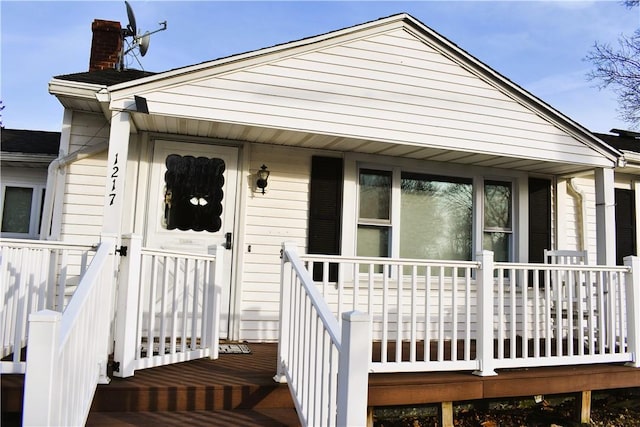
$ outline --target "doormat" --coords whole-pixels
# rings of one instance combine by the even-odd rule
[[[251,354],[251,351],[248,345],[244,344],[219,344],[219,353],[224,354]]]

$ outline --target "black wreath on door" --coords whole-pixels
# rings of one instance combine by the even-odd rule
[[[165,176],[165,202],[164,217],[166,229],[172,229],[217,232],[222,224],[221,216],[223,208],[222,207],[225,164],[222,159],[190,156],[183,156],[172,154],[167,157],[165,162],[167,169]]]

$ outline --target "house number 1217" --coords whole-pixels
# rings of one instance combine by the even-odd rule
[[[110,177],[112,181],[112,186],[111,193],[108,195],[110,199],[110,205],[113,205],[116,197],[116,182],[118,178],[119,167],[117,166],[118,160],[118,153],[116,153],[115,156],[112,168],[111,169],[111,173]]]

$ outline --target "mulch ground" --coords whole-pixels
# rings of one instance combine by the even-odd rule
[[[506,401],[466,402],[454,405],[454,424],[458,427],[565,427],[582,426],[575,419],[575,396],[547,396],[537,404],[532,398]],[[640,388],[592,392],[591,422],[583,426],[606,427],[640,427]],[[439,425],[436,405],[418,408],[387,408],[376,410],[374,414],[374,427],[435,427]]]

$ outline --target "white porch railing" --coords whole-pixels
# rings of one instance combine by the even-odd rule
[[[218,357],[220,301],[224,250],[221,246],[212,247],[212,255],[174,252],[141,248],[141,236],[123,236],[122,245],[128,247],[127,256],[121,258],[116,315],[116,325],[114,359],[115,363],[114,376],[125,377],[133,375],[135,370],[206,357],[213,359]]]
[[[0,362],[0,373],[25,373],[25,363],[23,350],[27,343],[28,329],[28,318],[31,313],[46,309],[61,312],[84,274],[95,253],[95,246],[44,241],[9,239],[0,239],[0,291],[4,301],[0,308],[0,359],[10,356],[10,360]]]
[[[640,318],[640,265],[636,257],[627,257],[625,266],[494,263],[492,252],[482,252],[475,262],[390,259],[311,255],[298,256],[288,247],[283,252],[283,262],[294,264],[296,259],[306,270],[300,274],[301,266],[294,269],[298,277],[291,280],[283,273],[283,284],[294,282],[309,288],[311,280],[337,323],[342,312],[354,310],[369,313],[373,345],[372,357],[362,361],[373,372],[407,372],[453,370],[472,370],[479,375],[495,375],[495,369],[503,368],[623,362],[639,368]],[[284,344],[289,348],[297,348],[299,340],[308,340],[306,333],[300,333]],[[283,331],[298,327],[290,324],[295,318],[285,316],[280,324]],[[284,309],[293,310],[300,302],[289,303],[283,294]],[[316,348],[314,343],[306,343],[299,351]]]
[[[28,345],[23,408],[23,425],[83,425],[86,420],[98,382],[107,382],[106,371],[112,313],[115,238],[103,238],[92,261],[63,313],[45,310],[29,315],[30,329]]]
[[[305,426],[362,426],[366,425],[368,385],[368,365],[366,361],[371,355],[368,315],[354,311],[342,314],[340,324],[318,291],[309,273],[298,257],[294,247],[284,244],[283,249],[281,283],[280,333],[278,352],[278,370],[275,380],[288,383],[301,423]]]

